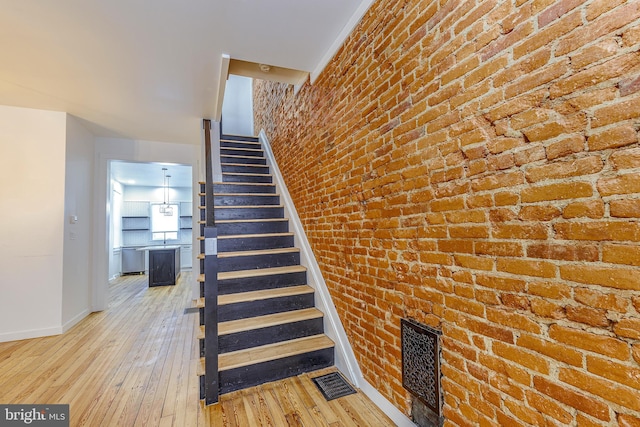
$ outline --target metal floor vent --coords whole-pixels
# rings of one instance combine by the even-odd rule
[[[440,350],[439,337],[442,332],[410,319],[401,319],[402,374],[403,380],[403,386],[419,399],[439,417],[441,414],[440,364]]]
[[[345,396],[356,393],[356,391],[344,378],[339,372],[334,372],[332,373],[313,378],[311,378],[327,401],[328,401]]]
[[[188,307],[190,308],[185,308],[184,312],[185,316],[187,314],[198,313],[199,309],[198,307]]]

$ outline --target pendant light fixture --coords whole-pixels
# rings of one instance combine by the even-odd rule
[[[167,175],[167,170],[169,169],[163,167],[163,204],[160,208],[160,213],[162,213],[166,216],[173,216],[173,209],[169,203],[169,195],[170,187],[169,183],[170,181],[171,175]]]

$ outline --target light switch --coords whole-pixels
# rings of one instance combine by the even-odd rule
[[[78,221],[78,216],[76,215],[71,215],[70,218],[70,224],[76,224]]]

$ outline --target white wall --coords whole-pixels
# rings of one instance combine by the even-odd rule
[[[65,213],[65,142],[66,114],[62,113],[4,106],[0,106],[0,201],[0,272],[0,341],[6,341],[62,333],[62,326],[64,217]]]
[[[96,231],[94,238],[93,262],[92,305],[93,311],[104,310],[108,302],[109,259],[113,242],[108,233],[112,219],[112,214],[110,210],[112,189],[110,177],[110,161],[119,160],[138,162],[157,162],[176,163],[193,166],[193,188],[198,189],[197,178],[201,169],[199,158],[201,148],[199,144],[185,143],[186,144],[111,138],[96,138],[94,172],[94,221],[93,226]],[[195,296],[199,292],[196,275],[192,275],[192,289]],[[198,202],[195,190],[191,199],[196,207]],[[191,241],[194,248],[198,247],[196,237]],[[194,250],[194,257],[198,254]],[[193,259],[194,266],[197,260]]]
[[[222,119],[223,133],[227,134],[246,135],[254,135],[253,118],[253,100],[252,87],[253,79],[234,75],[230,75],[226,85],[222,110]]]
[[[94,137],[74,116],[67,115],[66,128],[66,152],[64,205],[65,203],[64,230],[63,281],[62,306],[62,323],[64,332],[80,321],[90,313],[91,253],[93,240],[92,231],[92,191],[94,151]]]

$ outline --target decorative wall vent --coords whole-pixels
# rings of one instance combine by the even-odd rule
[[[403,386],[421,401],[439,417],[441,413],[440,369],[440,348],[439,337],[442,332],[410,319],[401,319],[402,374]]]

